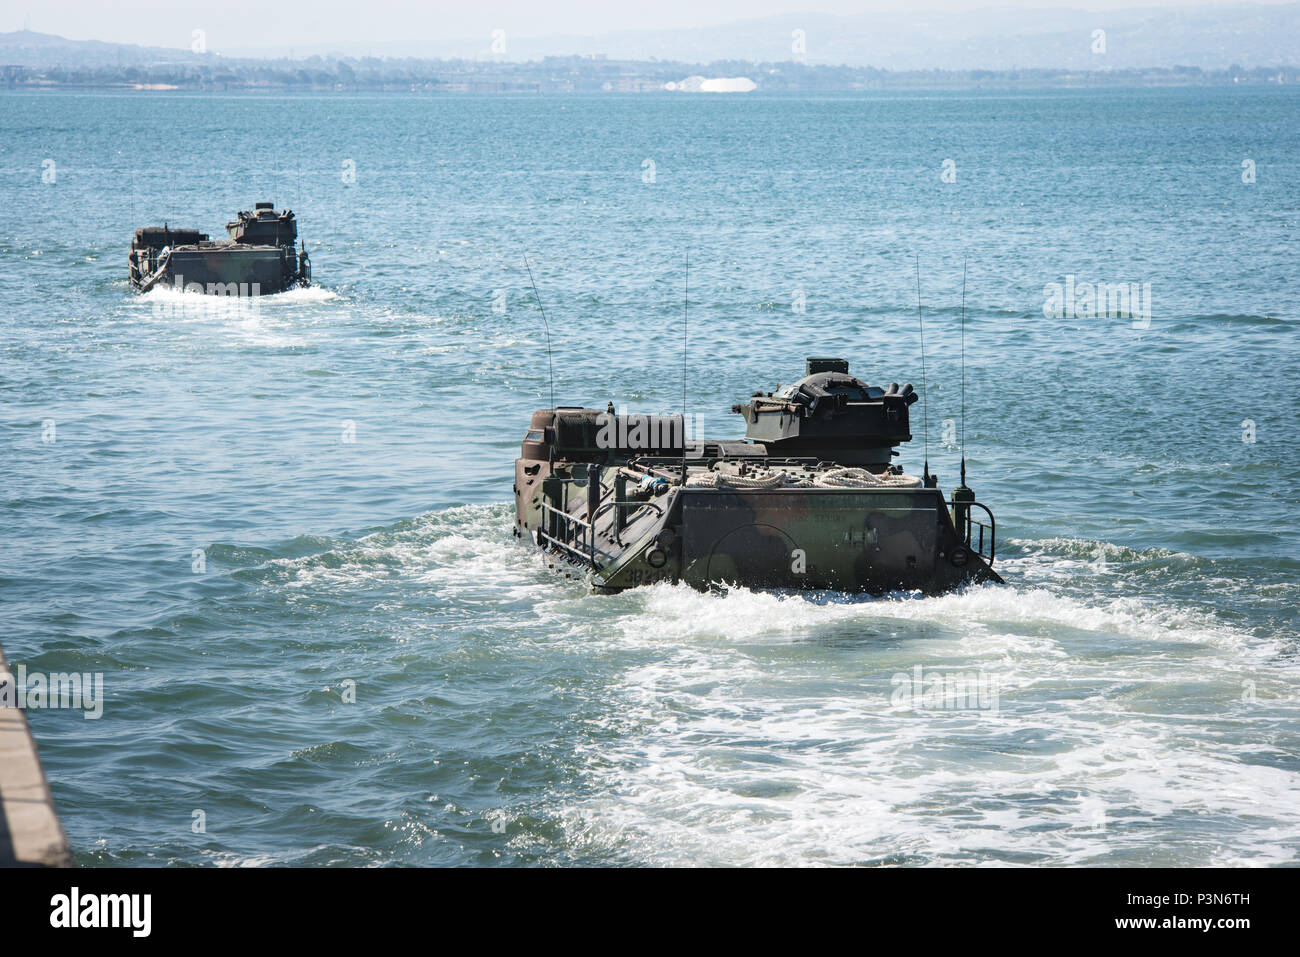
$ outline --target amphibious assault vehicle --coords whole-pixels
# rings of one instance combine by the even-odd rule
[[[226,227],[228,240],[212,241],[207,234],[191,229],[175,229],[167,226],[136,229],[129,255],[129,276],[132,287],[144,293],[163,282],[185,291],[241,296],[274,294],[297,285],[310,285],[310,261],[304,246],[295,251],[297,240],[296,218],[291,210],[276,212],[272,202],[256,202],[252,212],[242,211]]]
[[[961,483],[946,500],[927,464],[922,477],[909,476],[892,463],[898,445],[910,441],[909,408],[919,397],[911,385],[873,386],[850,374],[847,360],[809,357],[804,377],[786,388],[753,394],[749,402],[731,407],[747,422],[743,441],[688,441],[683,416],[648,416],[563,406],[534,412],[515,467],[516,537],[528,537],[545,551],[551,566],[589,574],[595,590],[609,592],[662,581],[684,583],[702,589],[735,584],[750,587],[875,592],[901,590],[944,591],[968,582],[1002,582],[992,567],[995,555],[995,520],[965,484],[964,456]]]

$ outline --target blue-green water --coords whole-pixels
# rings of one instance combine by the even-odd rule
[[[0,645],[33,672],[103,672],[107,699],[99,721],[67,709],[28,712],[79,864],[1049,863],[1214,865],[1294,862],[1300,849],[1300,531],[1298,202],[1300,93],[1291,89],[807,97],[339,97],[0,94],[0,482]],[[913,256],[919,255],[926,316],[930,460],[947,488],[956,483],[957,451],[943,421],[959,419],[958,321],[963,257],[969,257],[966,387],[970,482],[997,514],[1004,586],[927,599],[696,593],[663,585],[606,598],[552,574],[510,535],[512,465],[530,410],[549,404],[544,337],[522,264],[528,253],[553,324],[556,401],[668,411],[681,407],[683,261],[690,252],[689,405],[718,437],[741,433],[730,404],[799,375],[805,354],[845,355],[869,382],[920,381]],[[131,230],[163,221],[218,232],[228,216],[262,198],[297,210],[318,286],[261,301],[255,313],[166,291],[137,297],[124,282]],[[1044,316],[1045,285],[1066,280],[1151,283],[1151,320]],[[995,681],[997,709],[899,708],[894,678],[920,668]],[[901,462],[920,470],[921,416]]]

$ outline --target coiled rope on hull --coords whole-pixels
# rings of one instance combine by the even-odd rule
[[[743,476],[715,471],[708,471],[691,475],[687,481],[687,487],[704,488],[723,488],[762,489],[783,487],[793,483],[787,483],[787,473],[777,471],[761,477],[747,475]]]
[[[814,484],[819,487],[881,487],[914,488],[922,486],[922,481],[919,477],[902,474],[887,473],[879,474],[860,468],[843,467],[817,474],[814,478]]]
[[[889,473],[877,474],[861,468],[841,467],[814,474],[810,478],[779,470],[761,476],[745,475],[716,471],[701,472],[690,476],[686,483],[688,488],[726,488],[749,489],[798,488],[920,488],[923,480],[915,476]]]

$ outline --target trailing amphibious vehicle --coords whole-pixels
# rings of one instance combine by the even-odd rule
[[[310,261],[304,247],[294,248],[298,242],[296,220],[292,210],[277,212],[271,202],[256,202],[253,211],[242,211],[226,226],[227,240],[210,240],[208,235],[193,229],[175,229],[166,225],[136,229],[129,255],[129,276],[132,287],[143,293],[162,283],[190,292],[242,296],[271,294],[310,284]]]
[[[595,590],[609,592],[662,581],[686,583],[700,589],[723,586],[877,592],[900,590],[944,591],[968,582],[995,582],[995,519],[965,484],[964,457],[961,483],[946,500],[927,464],[921,477],[908,475],[892,462],[898,445],[910,441],[909,408],[919,397],[911,385],[873,386],[850,374],[847,360],[809,357],[804,378],[775,392],[759,392],[731,409],[746,419],[745,438],[732,441],[690,441],[683,416],[648,416],[563,406],[534,412],[515,467],[516,537],[527,537],[544,550],[552,567],[589,574]]]

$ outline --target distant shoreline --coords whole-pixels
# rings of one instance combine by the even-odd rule
[[[796,63],[740,63],[697,64],[629,61],[601,63],[599,67],[566,59],[517,63],[470,61],[424,61],[417,65],[383,62],[376,66],[353,66],[342,60],[309,68],[252,61],[226,65],[217,70],[169,65],[121,68],[39,68],[0,65],[0,90],[68,90],[130,92],[481,94],[486,93],[670,93],[687,97],[698,91],[672,90],[689,78],[745,78],[753,81],[757,93],[844,93],[877,91],[1000,90],[1265,86],[1300,85],[1300,67],[1212,70],[1189,67],[1089,71],[1061,70],[888,71],[871,68],[812,66]],[[742,96],[746,93],[712,94]]]

